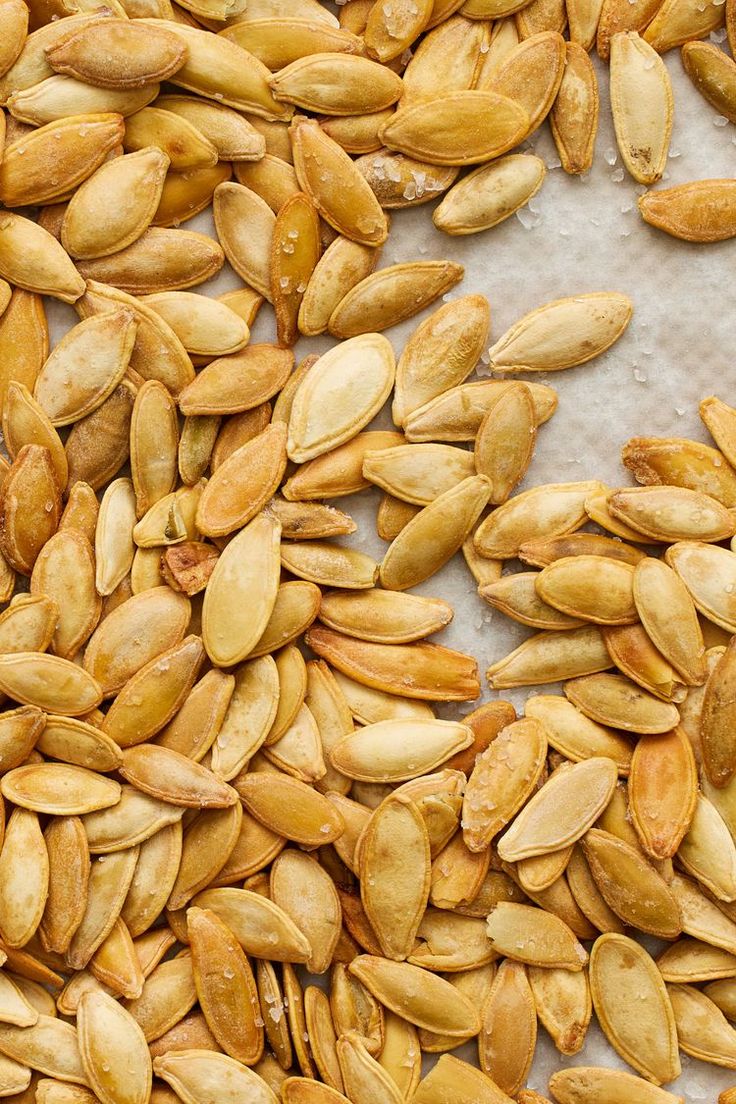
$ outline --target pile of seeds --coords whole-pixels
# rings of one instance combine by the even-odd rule
[[[656,183],[665,166],[673,105],[660,52],[682,43],[686,70],[711,104],[736,119],[736,65],[717,48],[694,41],[723,22],[736,40],[736,4],[696,0],[348,0],[337,18],[316,0],[0,0],[0,97],[7,136],[0,176],[0,392],[5,449],[0,504],[0,922],[0,1097],[25,1104],[532,1104],[547,1099],[526,1088],[540,1023],[564,1057],[580,1052],[594,1011],[607,1040],[631,1070],[574,1066],[555,1073],[548,1089],[558,1104],[677,1104],[664,1086],[680,1075],[679,1052],[736,1070],[736,550],[736,410],[710,397],[700,411],[717,447],[679,439],[633,438],[622,455],[638,486],[612,488],[594,480],[517,489],[558,402],[551,386],[503,376],[570,369],[606,352],[627,328],[633,306],[620,292],[597,292],[546,303],[519,320],[486,353],[497,378],[470,378],[488,346],[491,308],[481,294],[449,299],[417,326],[398,357],[381,331],[421,311],[462,280],[462,266],[430,259],[374,270],[393,210],[444,195],[432,217],[450,235],[486,230],[521,207],[543,183],[543,162],[513,149],[549,116],[564,170],[580,174],[592,160],[599,100],[589,47],[610,58],[613,113],[623,163],[639,183]],[[481,696],[475,660],[431,641],[454,617],[444,598],[409,594],[461,550],[484,600],[535,633],[487,672],[493,690],[563,681],[563,693],[530,695],[522,716],[499,698],[454,721],[434,710]],[[646,193],[641,214],[674,235],[706,241],[736,234],[736,183],[729,179]],[[376,532],[388,545],[381,564],[346,541],[357,524],[329,500],[377,487]],[[81,320],[50,350],[44,295],[73,304]],[[217,274],[226,258],[244,284],[217,299],[188,290]],[[294,367],[295,340],[328,332],[340,342]],[[276,343],[250,344],[250,328],[266,300],[274,309]],[[212,204],[217,239],[178,228]],[[394,430],[367,428],[390,400]],[[467,1042],[477,1047],[478,1066],[449,1053]]]

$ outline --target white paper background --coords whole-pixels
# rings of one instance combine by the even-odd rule
[[[378,266],[423,258],[449,258],[465,264],[466,278],[450,295],[480,292],[491,302],[493,341],[524,313],[553,298],[597,290],[623,290],[634,300],[634,319],[623,337],[607,355],[577,369],[532,378],[552,384],[559,392],[559,410],[539,432],[536,454],[523,485],[596,478],[615,484],[632,482],[620,464],[620,446],[632,435],[686,436],[709,440],[697,414],[698,400],[711,393],[736,404],[733,362],[736,241],[700,246],[676,241],[642,223],[635,204],[642,190],[626,174],[617,155],[608,102],[607,69],[597,63],[601,88],[600,126],[593,169],[584,179],[563,173],[546,123],[525,147],[539,154],[548,166],[547,178],[531,207],[484,234],[455,239],[436,231],[431,220],[432,204],[393,213],[392,231]],[[736,131],[701,98],[684,74],[677,50],[665,56],[673,82],[675,102],[674,128],[665,186],[707,177],[733,176],[736,168]],[[506,654],[531,632],[493,612],[480,598],[461,556],[416,591],[444,597],[455,606],[455,620],[437,641],[475,655],[483,675],[488,664]],[[572,1060],[560,1058],[542,1028],[529,1086],[545,1093],[550,1073],[564,1065],[622,1065],[595,1026],[591,1026],[584,1050]],[[736,1074],[683,1057],[683,1077],[670,1088],[693,1102],[714,1101],[719,1090],[736,1082]],[[376,491],[337,501],[359,521],[359,530],[349,541],[380,559],[386,546],[375,534]],[[54,302],[48,306],[54,340],[77,319],[71,309]],[[273,312],[265,305],[254,327],[252,341],[275,340]],[[215,280],[194,290],[215,296],[241,283],[227,267]],[[419,318],[387,332],[398,354]],[[330,337],[299,342],[297,357],[332,346]],[[214,234],[209,214],[186,223],[186,228]],[[519,708],[532,690],[505,693]],[[475,1061],[474,1045],[456,1053]],[[496,695],[489,692],[483,676],[483,700]],[[389,425],[387,412],[376,424]]]

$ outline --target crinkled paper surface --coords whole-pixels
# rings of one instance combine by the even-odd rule
[[[634,435],[681,436],[709,440],[697,412],[699,399],[711,393],[736,404],[735,338],[736,241],[704,246],[680,242],[644,224],[635,206],[642,189],[629,178],[617,153],[608,103],[607,69],[596,61],[601,89],[600,125],[593,170],[582,179],[563,173],[546,123],[525,146],[543,158],[549,170],[541,190],[528,207],[490,231],[456,239],[436,231],[430,219],[434,203],[392,213],[392,230],[378,266],[424,258],[449,258],[465,264],[466,275],[450,296],[479,291],[491,300],[493,341],[520,316],[551,299],[598,290],[623,290],[634,302],[634,317],[626,333],[606,355],[577,369],[529,377],[553,385],[559,392],[559,410],[538,434],[537,449],[524,485],[598,478],[615,485],[632,481],[620,464],[620,447]],[[700,178],[733,176],[736,170],[736,130],[701,98],[684,74],[677,49],[664,58],[673,81],[675,104],[674,128],[664,187]],[[416,591],[443,597],[453,604],[456,618],[437,641],[475,655],[482,671],[532,633],[482,603],[463,559],[459,556]],[[595,1025],[591,1027],[584,1050],[573,1059],[562,1059],[540,1025],[538,1047],[528,1086],[546,1094],[549,1074],[566,1065],[622,1065]],[[735,1073],[683,1057],[683,1076],[670,1088],[692,1102],[715,1101],[718,1091],[736,1082]],[[336,502],[356,518],[360,529],[348,542],[380,558],[385,547],[375,534],[376,491]],[[77,319],[72,309],[47,301],[55,341]],[[192,291],[216,295],[241,284],[227,266],[216,279]],[[275,340],[274,312],[265,305],[254,327],[253,341]],[[419,318],[387,331],[398,355]],[[334,341],[329,337],[300,341],[296,357],[328,349]],[[214,233],[209,214],[186,223],[186,228]],[[520,708],[531,690],[504,692]],[[475,1062],[476,1047],[468,1044],[456,1054]],[[375,424],[390,425],[388,410]],[[484,679],[483,700],[492,696]]]

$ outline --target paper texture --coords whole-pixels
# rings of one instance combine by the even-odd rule
[[[450,295],[482,292],[491,302],[493,341],[523,314],[554,298],[598,290],[623,290],[634,302],[634,317],[626,333],[606,355],[577,369],[529,377],[553,385],[559,392],[559,411],[539,432],[535,456],[523,485],[597,478],[615,485],[633,482],[620,463],[620,446],[633,435],[681,436],[709,440],[697,414],[698,400],[711,393],[736,403],[733,326],[736,241],[704,246],[679,242],[643,223],[635,206],[642,189],[628,177],[617,154],[608,102],[608,70],[595,59],[600,83],[601,111],[594,167],[584,179],[563,173],[546,122],[525,146],[543,158],[549,169],[541,190],[528,207],[489,232],[455,239],[436,231],[430,218],[435,203],[392,213],[392,230],[378,266],[424,258],[450,258],[466,265],[465,279]],[[733,176],[736,165],[736,131],[701,98],[683,72],[678,49],[664,58],[673,81],[676,114],[664,187],[706,177]],[[490,697],[484,675],[486,667],[531,634],[482,602],[461,556],[416,591],[442,597],[454,604],[455,619],[436,640],[476,656],[483,674],[484,701]],[[540,1026],[538,1048],[528,1085],[546,1094],[549,1074],[566,1065],[622,1065],[595,1025],[591,1026],[584,1050],[572,1059],[561,1058]],[[669,1088],[691,1102],[714,1101],[718,1091],[736,1082],[736,1073],[718,1069],[682,1056],[683,1077]],[[386,546],[375,533],[375,512],[380,493],[372,490],[336,503],[355,517],[360,529],[348,542],[380,559]],[[47,300],[54,341],[77,319],[70,307]],[[265,305],[253,329],[252,341],[275,341],[274,313]],[[227,267],[216,279],[192,291],[216,295],[241,284]],[[427,313],[386,333],[399,354],[407,337]],[[333,338],[300,341],[296,358],[332,347]],[[207,213],[187,223],[185,228],[214,233]],[[504,692],[519,708],[534,690]],[[458,1056],[477,1061],[475,1043],[458,1050]],[[390,425],[387,409],[375,425]]]

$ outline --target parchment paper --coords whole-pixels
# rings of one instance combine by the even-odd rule
[[[583,179],[564,174],[546,122],[524,147],[542,156],[549,170],[542,188],[528,207],[487,233],[456,239],[436,231],[430,218],[434,203],[392,213],[392,229],[378,266],[423,258],[449,258],[465,264],[465,279],[450,296],[479,292],[487,296],[492,308],[492,341],[525,312],[560,296],[599,290],[621,290],[633,298],[634,318],[626,333],[606,355],[577,369],[527,377],[552,384],[559,392],[559,410],[539,432],[536,453],[522,488],[541,483],[598,478],[615,485],[633,482],[620,464],[620,447],[633,435],[681,436],[709,440],[696,412],[699,400],[710,393],[736,404],[736,373],[734,369],[736,241],[712,245],[693,245],[675,240],[643,223],[635,204],[644,189],[632,182],[617,155],[608,102],[608,70],[596,60],[601,94],[600,124],[594,166]],[[670,156],[662,187],[708,177],[731,177],[736,169],[736,130],[701,98],[683,72],[677,49],[664,57],[674,85],[675,114]],[[531,634],[482,602],[461,555],[415,591],[440,596],[454,604],[455,619],[436,641],[475,655],[482,671],[483,700],[497,696],[486,688],[485,668]],[[550,1073],[569,1065],[624,1066],[593,1023],[583,1051],[571,1060],[560,1057],[542,1027],[529,1086],[545,1094]],[[720,1070],[682,1055],[683,1076],[668,1088],[692,1102],[714,1101],[719,1091],[736,1082],[736,1071]],[[381,559],[386,546],[375,534],[377,490],[335,501],[360,523],[349,543]],[[54,341],[77,320],[71,308],[47,300]],[[242,284],[227,266],[217,278],[193,290],[214,296]],[[253,328],[252,341],[275,341],[273,311],[265,304]],[[386,333],[399,355],[406,338],[428,312]],[[330,348],[335,341],[327,337],[299,341],[296,358]],[[185,227],[214,235],[211,218],[207,213],[187,223]],[[503,692],[519,708],[534,690]],[[455,1052],[470,1062],[478,1059],[474,1043]],[[386,410],[375,425],[391,425]],[[722,44],[726,32],[715,32],[711,39]]]

